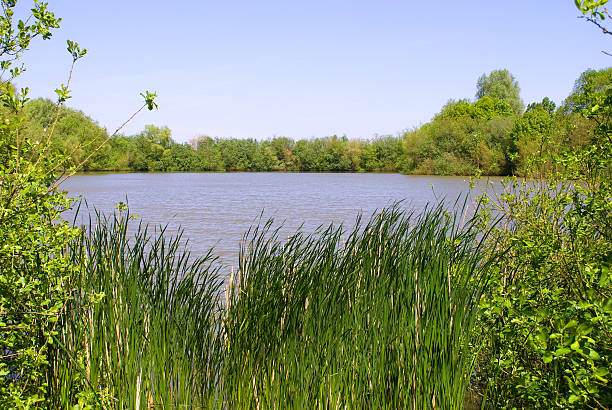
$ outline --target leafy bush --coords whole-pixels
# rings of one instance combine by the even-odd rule
[[[28,160],[28,156],[34,153],[33,149],[26,140],[20,144],[19,150],[14,146],[8,148],[9,154],[2,158],[0,166],[0,340],[0,407],[31,407],[44,406],[48,382],[46,378],[49,367],[48,353],[60,329],[56,321],[65,311],[66,303],[70,298],[70,289],[76,269],[66,252],[67,247],[78,234],[78,230],[71,227],[60,218],[61,212],[70,206],[71,201],[53,185],[55,181],[54,169],[63,161],[61,157],[45,157],[35,161]],[[19,124],[3,123],[0,127],[0,144],[4,145],[19,128]]]
[[[510,184],[506,193],[492,202],[491,211],[502,213],[505,218],[504,229],[496,229],[494,237],[510,250],[498,268],[494,286],[481,305],[481,327],[490,334],[480,360],[480,374],[484,379],[492,405],[505,408],[520,407],[573,407],[608,408],[612,406],[612,386],[609,373],[612,361],[612,236],[612,88],[599,91],[586,91],[591,104],[581,113],[598,124],[590,144],[580,150],[553,156],[553,168],[538,179],[521,183],[515,181]],[[549,130],[543,130],[542,135],[547,138]]]
[[[36,1],[23,20],[16,17],[17,1],[0,0],[2,11],[0,15],[0,70],[10,76],[0,84],[0,102],[3,106],[0,128],[0,408],[45,408],[49,406],[49,391],[54,367],[51,358],[63,330],[59,324],[68,311],[66,306],[73,301],[75,280],[79,271],[68,250],[80,232],[62,219],[61,214],[73,203],[59,188],[61,171],[72,173],[95,153],[95,148],[83,157],[81,141],[74,143],[72,152],[54,149],[54,131],[65,126],[69,128],[84,120],[82,114],[71,112],[62,116],[63,105],[70,96],[70,80],[57,89],[58,103],[53,107],[43,101],[39,120],[45,116],[45,126],[33,123],[23,110],[28,105],[27,88],[17,91],[11,83],[24,69],[21,58],[33,39],[39,37],[46,39],[51,38],[51,30],[59,27],[60,20],[49,11],[46,3]],[[68,39],[67,48],[73,62],[69,79],[75,64],[87,51]],[[153,105],[154,94],[146,92],[143,108]],[[88,142],[98,144],[99,129],[89,127],[94,139]]]

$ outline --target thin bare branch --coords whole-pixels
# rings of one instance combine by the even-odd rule
[[[602,30],[603,34],[610,35],[612,35],[612,32],[610,31],[597,20],[591,17],[586,17],[586,20],[592,23]]]
[[[55,116],[52,121],[50,121],[45,128],[45,132],[48,132],[47,139],[44,144],[40,153],[39,157],[34,165],[37,165],[49,147],[50,146],[51,138],[54,132],[55,127],[59,119],[60,114],[62,109],[64,105],[64,102],[58,102],[55,111]],[[69,88],[71,81],[76,61],[77,60],[73,60],[69,73],[68,79],[66,85],[67,88]],[[51,128],[49,131],[49,126]]]
[[[122,129],[148,105],[145,103],[123,123],[110,135],[94,150],[83,160],[75,166],[73,170],[62,177],[49,187],[49,191],[57,187],[58,187],[70,177],[72,176],[96,153],[112,138],[117,135],[120,130]]]

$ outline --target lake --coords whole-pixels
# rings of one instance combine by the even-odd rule
[[[61,186],[72,196],[81,196],[87,200],[90,209],[94,208],[106,212],[112,212],[116,204],[127,199],[130,209],[142,220],[153,225],[168,224],[168,232],[176,232],[180,225],[184,230],[184,236],[189,239],[189,247],[195,255],[203,255],[211,246],[224,263],[236,266],[240,239],[252,224],[257,222],[260,215],[265,219],[273,217],[276,223],[283,223],[283,233],[289,234],[302,225],[305,231],[311,232],[318,226],[333,223],[352,226],[359,212],[367,217],[377,210],[403,200],[402,207],[419,212],[429,203],[445,197],[453,201],[460,195],[469,192],[469,177],[408,176],[396,174],[274,173],[128,173],[75,175]],[[470,196],[481,194],[476,189]]]

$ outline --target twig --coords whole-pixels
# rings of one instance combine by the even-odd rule
[[[39,157],[35,163],[35,167],[37,165],[50,145],[52,135],[53,135],[55,127],[58,121],[61,110],[65,102],[59,101],[55,113],[55,117],[52,122],[50,121],[45,128],[45,133],[51,125],[51,129],[48,133],[47,139],[40,153]],[[76,61],[73,58],[73,62],[70,69],[66,87],[68,88],[70,85],[75,65]]]
[[[112,138],[117,135],[120,130],[124,128],[127,124],[148,105],[145,103],[110,135],[94,150],[83,160],[78,164],[74,168],[72,171],[61,178],[55,183],[50,186],[48,190],[49,191],[58,187],[70,177],[74,175],[80,168]]]
[[[603,34],[612,35],[612,32],[610,31],[605,27],[598,21],[595,19],[591,17],[587,17],[586,20],[592,23],[602,30]]]

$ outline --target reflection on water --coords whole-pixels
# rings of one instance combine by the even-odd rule
[[[128,199],[130,208],[143,221],[153,225],[168,224],[168,231],[173,233],[181,226],[194,254],[202,255],[212,246],[224,262],[236,265],[240,239],[261,214],[265,220],[272,216],[277,223],[284,223],[283,233],[294,232],[301,224],[308,233],[321,225],[327,225],[331,222],[352,225],[359,213],[369,216],[376,210],[390,205],[397,201],[404,201],[402,207],[419,212],[430,202],[445,198],[452,201],[469,190],[468,177],[407,176],[396,174],[257,173],[132,173],[126,174],[77,175],[69,179],[63,186],[72,196],[82,195],[91,207],[109,213],[119,201]],[[481,191],[475,191],[470,196],[476,196]],[[83,214],[80,221],[85,221]]]

